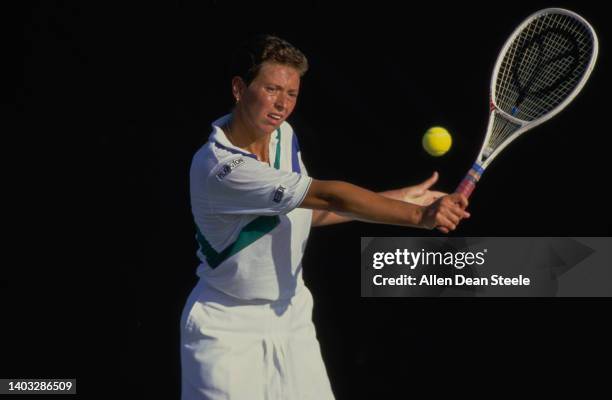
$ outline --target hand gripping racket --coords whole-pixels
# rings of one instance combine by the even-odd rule
[[[561,112],[579,93],[588,79],[594,67],[598,52],[598,41],[595,31],[586,20],[572,11],[556,8],[549,8],[537,12],[528,17],[512,34],[504,45],[497,59],[492,76],[490,90],[490,111],[486,135],[476,161],[455,191],[469,197],[484,171],[496,156],[521,134],[541,124]]]

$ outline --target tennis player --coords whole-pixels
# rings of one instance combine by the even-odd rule
[[[236,104],[231,113],[213,122],[209,140],[194,155],[190,173],[191,203],[197,231],[198,253],[201,263],[197,270],[199,281],[187,300],[181,320],[182,400],[259,399],[303,399],[322,400],[334,398],[312,322],[313,299],[302,278],[302,258],[311,226],[327,225],[354,220],[439,230],[446,233],[455,229],[461,219],[468,217],[466,197],[459,194],[448,195],[429,190],[437,178],[437,173],[420,185],[378,194],[346,182],[317,180],[310,177],[301,158],[297,136],[286,120],[294,110],[300,89],[300,79],[308,68],[307,60],[300,51],[282,39],[271,36],[259,36],[240,46],[233,60],[231,85]]]

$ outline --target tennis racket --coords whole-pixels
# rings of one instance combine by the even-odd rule
[[[586,20],[572,11],[556,8],[548,8],[534,13],[518,26],[504,45],[497,59],[492,76],[490,90],[490,113],[485,138],[475,163],[457,188],[457,192],[469,197],[488,165],[513,141],[522,134],[550,119],[563,110],[579,93],[588,79],[594,67],[598,52],[598,41],[595,31]]]

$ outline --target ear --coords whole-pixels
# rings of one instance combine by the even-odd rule
[[[242,78],[238,77],[234,77],[232,80],[232,93],[234,98],[237,104],[240,101],[243,96],[246,89],[246,85],[242,79]]]

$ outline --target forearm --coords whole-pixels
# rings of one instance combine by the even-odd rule
[[[336,216],[330,215],[320,221],[325,224],[342,222],[354,219],[362,221],[407,226],[420,226],[423,214],[423,207],[386,197],[345,182],[335,181],[317,181],[311,187],[308,194],[301,207],[327,211],[336,214]]]
[[[329,211],[323,210],[314,210],[312,218],[312,226],[315,227],[321,226],[325,226],[354,221],[355,219],[347,215],[340,214],[336,212]],[[404,189],[398,189],[396,190],[391,190],[382,192],[378,192],[378,194],[384,197],[397,200],[404,201],[405,196],[404,193]]]
[[[382,192],[378,192],[378,194],[384,197],[391,199],[402,201],[407,201],[405,192],[405,188],[402,189],[390,190]]]
[[[323,210],[313,210],[312,222],[312,226],[314,227],[331,225],[353,221],[355,220],[351,217],[346,215],[342,215],[335,212]]]

